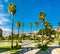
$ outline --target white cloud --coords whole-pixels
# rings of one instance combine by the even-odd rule
[[[9,15],[5,13],[4,13],[0,13],[0,16],[3,17],[5,17]]]
[[[9,22],[10,24],[10,21],[8,17],[10,16],[6,13],[5,14],[5,10],[4,7],[5,9],[5,4],[3,2],[7,3],[9,1],[7,0],[0,0],[0,27],[3,31],[3,33],[7,33],[11,32],[10,26],[9,28],[7,25]]]
[[[8,14],[4,13],[0,13],[0,25],[6,24],[11,21],[9,19],[8,17]]]
[[[1,18],[0,21],[0,25],[7,24],[5,23],[10,22],[9,19],[5,18]]]
[[[0,3],[0,10],[2,11],[4,9],[4,5]]]
[[[40,30],[36,31],[33,31],[33,33],[38,33],[39,31]]]
[[[0,8],[3,8],[4,6],[4,5],[0,3]]]
[[[3,31],[11,32],[12,31],[8,28],[2,28]]]
[[[5,2],[8,2],[8,0],[5,0]]]
[[[1,30],[2,28],[3,34],[10,33],[11,33],[11,29],[9,27],[1,26],[0,25]]]

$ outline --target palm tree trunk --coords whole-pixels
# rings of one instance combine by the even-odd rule
[[[23,30],[24,30],[22,26],[22,34],[24,34]]]
[[[12,31],[11,42],[11,47],[13,50],[13,32],[14,20],[14,15],[12,15]]]
[[[38,30],[38,26],[36,29],[36,34]]]
[[[19,27],[18,29],[18,39],[19,37]]]
[[[42,39],[41,40],[43,45],[43,30],[44,26],[42,21],[42,36],[41,37]]]
[[[32,37],[32,27],[30,27],[30,32]]]
[[[16,48],[18,46],[18,42],[19,34],[19,27],[18,29],[18,34],[16,38]]]
[[[37,28],[36,26],[36,32],[35,39],[36,41],[37,32]]]

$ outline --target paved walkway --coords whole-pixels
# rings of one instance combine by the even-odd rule
[[[58,42],[54,42],[56,43],[52,43],[51,45],[47,45],[51,47],[49,48],[45,51],[39,51],[35,54],[51,54],[53,49],[60,48],[59,43]]]
[[[35,44],[34,44],[29,40],[25,40],[24,42],[23,40],[22,46],[23,48],[21,52],[17,53],[18,54],[34,54],[40,50],[38,49],[36,49]]]
[[[51,54],[52,50],[58,48],[60,48],[59,45],[59,43],[58,42],[52,43],[50,46],[49,44],[50,48],[45,51],[40,51],[40,50],[35,48],[35,44],[28,40],[26,40],[22,42],[24,43],[22,44],[23,48],[21,52],[18,54]]]
[[[53,44],[48,46],[52,46],[50,48],[45,51],[39,51],[39,49],[36,49],[34,42],[33,44],[32,41],[28,40],[24,40],[22,44],[22,48],[23,47],[21,52],[15,53],[18,54],[51,54],[52,50],[56,48],[60,48],[58,42],[52,43]],[[0,54],[12,54],[8,51],[5,52],[1,53]],[[0,51],[1,51],[1,50],[0,49]]]

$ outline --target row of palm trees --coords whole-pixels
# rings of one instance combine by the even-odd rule
[[[24,22],[16,22],[16,26],[18,29],[19,32],[19,29],[22,25],[22,33],[24,33],[23,29],[24,31]]]
[[[8,11],[10,15],[11,13],[12,17],[12,30],[11,43],[11,47],[13,50],[13,34],[14,22],[14,15],[16,12],[16,5],[13,3],[12,3],[8,5]],[[20,23],[21,22],[17,22],[16,25],[18,29],[18,34],[17,39],[19,35],[19,29],[22,24],[22,31],[23,33],[24,22]],[[32,30],[32,23],[30,23],[30,30]],[[35,26],[38,27],[38,22],[35,22]],[[37,30],[37,29],[36,28],[36,30]]]
[[[40,24],[36,21],[34,24],[36,28],[36,32],[38,29],[38,25]],[[32,32],[32,28],[33,24],[31,22],[30,24],[30,34]]]
[[[48,29],[52,30],[52,25],[46,21],[46,16],[45,12],[40,12],[39,17],[39,19],[42,23],[42,37],[41,35],[42,41],[42,45],[43,43],[43,29],[46,28],[50,28]],[[13,28],[14,22],[14,15],[16,12],[16,5],[13,3],[12,3],[8,5],[8,11],[10,15],[11,13],[12,17],[12,30],[11,43],[11,48],[13,48],[13,30],[14,26]],[[20,23],[21,22],[17,22],[16,25],[18,29],[18,36],[19,36],[19,29],[21,25],[22,27],[22,32],[25,32],[23,31],[24,29],[24,22]],[[35,22],[36,30],[37,31],[39,23],[37,22]],[[30,23],[30,34],[32,30],[32,23]],[[18,37],[17,37],[17,38],[18,38]]]

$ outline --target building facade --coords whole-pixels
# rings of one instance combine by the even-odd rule
[[[0,27],[0,37],[2,37],[2,29]]]

